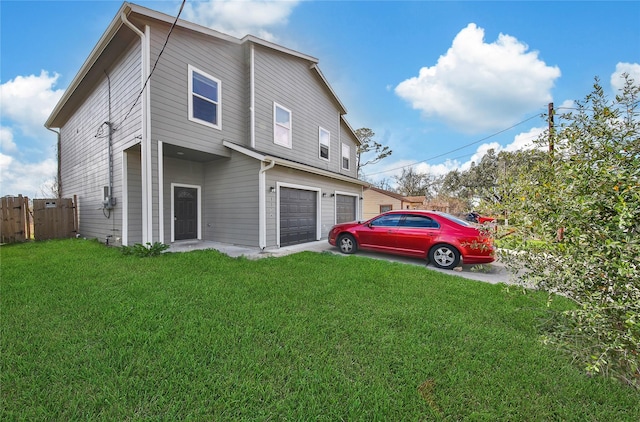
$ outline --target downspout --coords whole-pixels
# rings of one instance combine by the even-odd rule
[[[57,198],[61,198],[62,196],[61,168],[61,136],[60,132],[52,129],[48,127],[45,127],[57,135],[57,178],[56,182],[57,182],[56,190]]]
[[[250,144],[252,148],[255,148],[255,52],[254,45],[255,44],[251,43],[250,50]]]
[[[153,243],[153,238],[152,179],[152,154],[150,138],[150,111],[148,106],[150,97],[148,88],[141,97],[142,128],[141,149],[142,185],[142,244]],[[141,38],[141,64],[142,68],[141,75],[141,87],[144,87],[149,75],[150,70],[149,63],[150,63],[149,56],[150,47],[149,42],[149,27],[145,25],[145,33],[140,30],[128,20],[124,12],[120,14],[122,22]]]
[[[259,248],[263,251],[266,247],[266,172],[275,166],[275,161],[271,160],[267,165],[265,161],[261,161],[261,167],[259,173]]]

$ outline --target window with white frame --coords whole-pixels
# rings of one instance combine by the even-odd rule
[[[329,160],[330,140],[330,132],[320,126],[319,131],[319,155],[321,159]]]
[[[217,129],[221,129],[221,123],[220,119],[221,113],[220,101],[221,95],[221,81],[201,71],[190,65],[188,67],[189,79],[188,83],[189,95],[189,101],[188,105],[189,111],[189,120],[203,124]]]
[[[274,102],[274,143],[290,148],[292,147],[292,112],[284,107],[283,107]]]
[[[342,143],[342,167],[345,171],[350,169],[350,146],[346,144]]]

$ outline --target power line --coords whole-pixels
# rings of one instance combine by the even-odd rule
[[[391,172],[409,167],[425,162],[439,158],[460,150],[487,140],[498,135],[510,130],[531,120],[535,118],[539,118],[541,114],[537,114],[532,116],[509,127],[494,133],[478,140],[472,142],[438,155],[422,160],[409,164],[395,168],[377,172],[367,174],[367,176],[377,175],[379,174]]]
[[[177,23],[187,0],[183,0],[178,13],[167,35],[163,46],[157,57],[153,67],[146,80],[136,99],[122,121],[119,125],[120,126],[124,123],[131,113],[142,95],[150,79],[153,74],[160,59],[167,45],[173,30]]]

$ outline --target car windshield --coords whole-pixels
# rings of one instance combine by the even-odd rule
[[[445,213],[441,212],[437,214],[448,219],[454,222],[463,226],[470,227],[474,227],[474,225],[473,224],[469,222],[456,217],[452,215]]]

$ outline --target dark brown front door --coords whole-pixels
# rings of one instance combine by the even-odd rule
[[[197,228],[198,215],[197,204],[197,189],[193,188],[176,186],[174,189],[174,220],[175,240],[196,239],[198,231]]]

